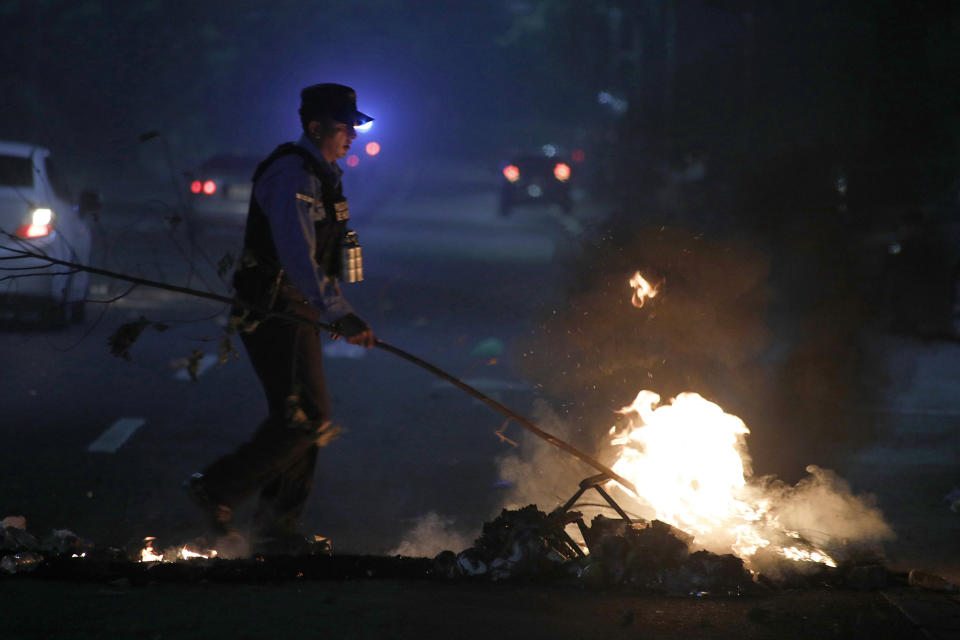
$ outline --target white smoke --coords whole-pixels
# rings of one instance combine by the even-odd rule
[[[819,544],[841,545],[851,547],[871,546],[893,538],[894,532],[885,521],[872,495],[854,495],[848,482],[831,470],[810,465],[805,469],[809,475],[794,486],[790,487],[775,479],[766,479],[762,486],[763,493],[772,503],[782,526],[801,532],[807,538]]]
[[[414,525],[397,547],[387,553],[390,555],[401,555],[411,557],[433,557],[443,550],[450,550],[458,552],[471,546],[478,534],[470,535],[457,528],[454,519],[442,516],[434,512],[430,512],[418,519]],[[477,523],[478,531],[481,523]]]
[[[882,553],[880,543],[895,537],[871,495],[854,495],[849,484],[833,471],[811,465],[806,468],[809,475],[792,487],[773,477],[747,479],[747,484],[740,498],[755,504],[766,504],[779,529],[796,532],[805,540],[829,552],[838,562],[857,555]],[[518,451],[499,460],[501,477],[515,485],[506,497],[504,508],[517,508],[532,503],[547,512],[564,503],[577,489],[580,480],[596,472],[538,437],[528,434],[521,438]],[[573,441],[577,433],[544,403],[535,408],[535,423],[564,440]],[[596,492],[588,491],[581,496],[573,510],[582,512],[587,523],[598,513],[611,517],[617,517]],[[631,517],[649,519],[655,518],[653,510],[639,501],[626,498],[624,492],[614,488],[610,491]],[[719,535],[698,541],[694,545],[718,553],[731,553],[730,536]],[[611,447],[605,441],[594,454],[602,461],[610,463]],[[749,474],[749,457],[745,447],[742,453]],[[578,531],[571,526],[567,531],[579,541]],[[788,545],[789,537],[781,540]]]
[[[805,541],[827,552],[837,561],[865,555],[882,556],[881,542],[894,538],[894,533],[886,523],[872,495],[854,495],[849,483],[833,472],[810,464],[807,477],[791,486],[774,477],[748,479],[740,498],[753,504],[764,503],[775,525],[764,530],[776,544],[792,545],[797,541],[783,536],[785,531],[795,532]],[[502,502],[487,519],[492,519],[502,508],[517,509],[531,504],[548,513],[568,500],[578,490],[580,481],[597,473],[594,469],[525,430],[521,435],[511,434],[520,446],[498,461],[501,480],[511,484]],[[480,513],[476,523],[471,523],[476,533],[468,534],[451,519],[432,512],[420,518],[391,554],[430,557],[447,548],[456,552],[471,547],[482,525]],[[540,427],[608,463],[613,450],[609,442],[601,442],[596,451],[578,441],[587,439],[542,401],[538,401],[533,410],[533,420]],[[574,510],[582,513],[588,524],[596,514],[618,517],[597,492],[588,490],[578,500]],[[649,520],[655,517],[653,509],[638,501],[625,499],[623,493],[613,488],[612,493],[632,518]],[[751,567],[771,575],[777,572],[776,563],[783,562],[782,556],[761,553],[747,560]],[[732,553],[730,536],[720,535],[713,538],[695,540],[695,548],[705,548],[715,553]],[[577,542],[581,541],[577,527],[569,526],[567,531]],[[618,418],[611,411],[611,423]]]
[[[484,520],[492,520],[503,509],[516,509],[535,503],[540,510],[548,512],[561,505],[576,491],[580,480],[598,472],[527,431],[521,432],[508,434],[521,445],[512,453],[498,460],[500,480],[512,485],[503,495],[503,502],[488,514],[477,513],[477,522],[471,524],[473,534],[464,532],[465,524],[432,512],[420,517],[396,547],[388,554],[431,558],[443,550],[461,551],[472,546],[479,534]],[[532,413],[533,421],[543,429],[567,441],[574,441],[576,433],[545,402],[537,400]],[[601,509],[582,509],[578,507],[590,520]],[[575,539],[579,539],[579,534],[573,526],[568,530]],[[616,515],[608,509],[604,513],[612,517]]]
[[[531,433],[524,431],[518,440],[520,446],[513,452],[502,457],[498,462],[501,480],[508,482],[513,486],[505,495],[504,508],[515,509],[534,503],[540,510],[548,512],[561,505],[577,490],[580,481],[587,477],[598,474],[596,470]],[[533,407],[533,422],[546,431],[565,441],[575,443],[578,433],[544,401],[538,400]]]

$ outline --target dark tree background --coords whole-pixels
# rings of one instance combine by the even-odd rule
[[[571,294],[566,308],[548,309],[536,332],[518,349],[526,374],[552,394],[591,441],[609,426],[612,412],[646,386],[666,395],[696,390],[746,418],[761,471],[795,472],[805,464],[844,454],[869,439],[876,425],[855,409],[883,392],[864,335],[875,321],[877,299],[856,266],[856,248],[863,234],[946,192],[957,181],[960,91],[960,5],[950,0],[786,0],[507,0],[489,3],[356,0],[349,2],[182,0],[0,0],[4,72],[0,77],[0,138],[33,140],[56,148],[82,181],[105,190],[138,180],[153,184],[217,151],[262,151],[297,133],[296,91],[314,81],[353,83],[411,163],[429,152],[487,160],[494,166],[508,148],[557,140],[586,149],[592,198],[608,203],[614,215],[599,228],[587,229],[585,252],[567,265]],[[626,280],[636,268],[665,281],[663,295],[641,311],[629,306]],[[161,132],[165,153],[137,139],[150,130]]]
[[[868,232],[889,225],[948,192],[958,178],[957,116],[960,103],[960,8],[956,3],[891,0],[843,2],[796,1],[779,3],[719,1],[604,3],[607,11],[619,6],[617,35],[598,55],[616,62],[607,67],[606,84],[630,103],[625,114],[599,126],[607,146],[606,173],[597,184],[611,199],[615,216],[593,234],[588,251],[570,267],[570,306],[548,311],[527,352],[561,354],[562,360],[528,355],[524,360],[527,373],[555,393],[570,419],[592,440],[614,421],[611,410],[629,402],[641,387],[669,397],[687,389],[699,392],[744,418],[751,429],[756,471],[797,478],[807,463],[835,464],[874,436],[879,427],[864,407],[882,405],[885,387],[871,342],[879,314],[875,283],[858,262],[858,248]],[[663,295],[640,310],[630,307],[627,279],[636,269],[663,283]],[[575,3],[549,3],[558,24],[569,24]]]

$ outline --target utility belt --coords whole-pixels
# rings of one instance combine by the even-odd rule
[[[245,248],[240,262],[233,276],[233,286],[239,303],[231,311],[230,325],[242,331],[252,331],[264,320],[269,312],[274,310],[285,271],[277,266],[261,263]]]
[[[245,331],[253,331],[270,311],[286,310],[298,312],[306,302],[305,298],[288,280],[283,269],[278,264],[259,260],[250,250],[244,249],[239,265],[233,276],[233,284],[236,295],[241,304],[236,306],[231,313],[231,323]],[[339,281],[347,283],[359,282],[363,280],[362,250],[356,232],[348,231],[341,240],[339,250]]]

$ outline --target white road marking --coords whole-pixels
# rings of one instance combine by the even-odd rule
[[[217,361],[218,357],[212,354],[206,354],[201,357],[198,363],[196,375],[200,376],[214,365]],[[186,368],[181,368],[174,375],[175,380],[187,381],[191,380],[190,375]]]
[[[138,428],[145,424],[146,420],[142,418],[120,418],[87,447],[87,452],[96,452],[113,453],[123,445]]]

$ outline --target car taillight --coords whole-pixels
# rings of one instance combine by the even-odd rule
[[[216,183],[212,180],[206,180],[202,186],[202,190],[204,194],[208,195],[212,195],[217,192],[217,187]]]
[[[368,155],[373,156],[378,155],[381,149],[380,144],[374,141],[370,141],[365,147],[365,150]]]
[[[554,168],[554,175],[557,180],[563,182],[569,180],[571,173],[570,167],[564,163],[557,163]]]
[[[200,194],[203,187],[203,183],[199,180],[194,180],[190,185],[190,189],[191,193],[196,194]]]
[[[506,179],[511,183],[515,182],[519,179],[520,175],[519,168],[514,165],[509,165],[503,169],[503,174]]]
[[[21,238],[32,239],[48,236],[53,230],[53,210],[46,208],[39,208],[32,211],[30,222],[22,225],[16,230],[15,235]]]

